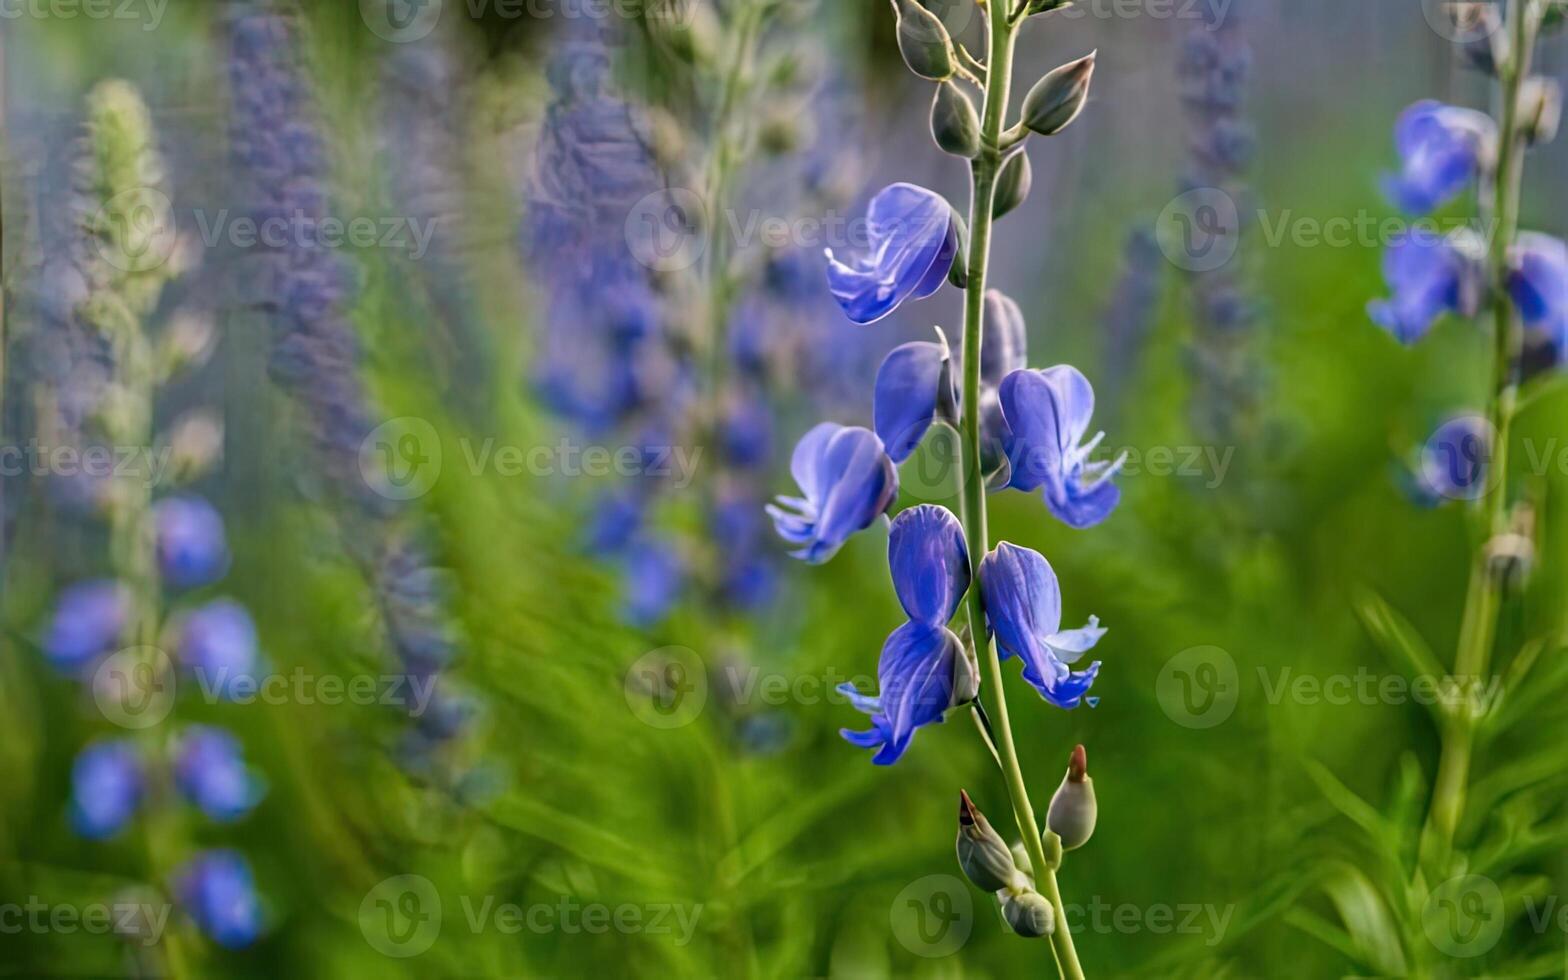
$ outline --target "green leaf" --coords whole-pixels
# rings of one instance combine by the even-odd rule
[[[1374,968],[1381,976],[1406,976],[1407,965],[1399,930],[1383,897],[1361,871],[1348,864],[1338,866],[1338,873],[1325,880],[1322,887],[1337,909],[1361,961]]]

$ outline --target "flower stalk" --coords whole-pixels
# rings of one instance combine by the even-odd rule
[[[1523,332],[1519,316],[1507,288],[1510,249],[1518,234],[1526,139],[1520,104],[1523,86],[1530,73],[1533,51],[1542,23],[1543,7],[1535,0],[1508,0],[1504,28],[1508,33],[1507,52],[1497,65],[1501,105],[1497,162],[1492,187],[1484,189],[1492,202],[1494,233],[1487,262],[1494,324],[1493,381],[1489,414],[1493,435],[1486,492],[1479,498],[1478,527],[1454,670],[1456,677],[1479,679],[1487,673],[1496,634],[1503,583],[1488,570],[1487,544],[1493,536],[1508,531],[1508,444],[1515,412]],[[1477,717],[1476,705],[1466,701],[1451,712],[1443,725],[1440,761],[1420,851],[1424,864],[1440,876],[1446,873],[1458,824],[1464,811]]]
[[[961,522],[969,548],[972,584],[967,599],[970,636],[982,650],[986,687],[992,692],[993,706],[989,714],[999,764],[1005,778],[1014,815],[1039,889],[1053,907],[1056,926],[1050,936],[1060,975],[1066,980],[1081,980],[1083,975],[1067,922],[1053,864],[1047,860],[1038,823],[1028,793],[1009,719],[1001,661],[994,642],[989,642],[979,574],[980,562],[989,550],[985,489],[981,463],[980,400],[981,348],[987,272],[996,186],[1004,157],[1002,143],[1018,21],[1009,16],[1005,9],[989,10],[989,34],[981,128],[981,148],[972,165],[972,189],[968,221],[970,236],[966,268],[968,276],[962,349],[963,379]]]

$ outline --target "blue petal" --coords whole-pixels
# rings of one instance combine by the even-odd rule
[[[1071,665],[1081,658],[1084,653],[1095,646],[1108,630],[1099,626],[1098,616],[1091,616],[1085,626],[1077,629],[1061,631],[1045,638],[1045,642],[1063,663]]]
[[[981,378],[983,384],[994,388],[1011,372],[1027,368],[1027,331],[1025,319],[1017,303],[998,290],[990,289],[985,293],[985,307],[981,354]]]
[[[1002,439],[1010,470],[1007,486],[1026,491],[1044,487],[1044,499],[1054,515],[1073,528],[1086,528],[1104,519],[1119,504],[1120,492],[1110,481],[1124,461],[1090,463],[1089,456],[1100,437],[1084,445],[1081,441],[1088,428],[1094,406],[1094,394],[1086,378],[1073,367],[1061,365],[1040,371],[1016,371],[1006,377],[999,389],[999,401],[1004,421]]]
[[[1057,518],[1070,527],[1081,530],[1097,525],[1112,513],[1119,504],[1121,497],[1120,488],[1109,480],[1120,468],[1123,460],[1119,460],[1098,478],[1086,483],[1080,480],[1067,480],[1057,484],[1048,485],[1045,495],[1047,506]]]
[[[867,221],[868,253],[843,262],[830,249],[826,250],[829,290],[850,319],[857,323],[871,323],[884,317],[907,299],[927,296],[940,287],[957,252],[957,234],[950,205],[938,194],[911,184],[897,183],[883,189],[870,202]]]
[[[1512,256],[1515,268],[1509,278],[1509,292],[1527,325],[1557,327],[1568,312],[1568,245],[1558,239],[1535,233],[1522,234]]]
[[[970,586],[970,568],[962,527],[951,511],[936,505],[924,504],[904,511],[893,521],[889,539],[888,559],[894,587],[902,606],[911,620],[934,626],[946,624],[952,617]]]
[[[878,697],[861,694],[852,683],[846,682],[839,685],[836,690],[845,696],[849,703],[858,710],[869,715],[873,715],[881,712],[881,703]]]
[[[946,369],[949,358],[949,350],[944,343],[918,341],[904,344],[890,352],[879,368],[875,382],[873,409],[875,431],[887,448],[888,455],[896,463],[901,463],[913,453],[935,419],[942,394],[941,386],[950,376]]]
[[[782,538],[801,547],[791,555],[814,564],[828,561],[851,535],[870,526],[891,507],[898,490],[897,469],[885,453],[880,439],[870,430],[823,423],[809,432],[796,449],[792,469],[806,494],[804,499],[782,497],[767,510]]]
[[[893,631],[884,645],[879,662],[878,677],[881,704],[889,726],[888,743],[873,761],[878,764],[890,764],[902,756],[918,727],[941,721],[952,700],[955,659],[962,654],[958,637],[944,627],[911,622]]]

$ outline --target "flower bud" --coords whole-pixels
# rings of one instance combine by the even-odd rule
[[[1072,0],[1031,0],[1025,10],[1025,16],[1033,16],[1064,8],[1071,5]]]
[[[1527,141],[1534,145],[1543,145],[1555,139],[1561,118],[1562,96],[1560,85],[1555,79],[1543,77],[1531,77],[1524,82],[1520,96],[1520,109],[1523,132]]]
[[[948,273],[948,281],[957,289],[967,289],[968,282],[967,261],[969,242],[967,225],[963,217],[954,209],[953,214],[953,225],[957,239],[957,249]]]
[[[977,699],[980,682],[978,662],[966,627],[960,635],[961,656],[955,658],[951,706],[955,707],[969,703]],[[952,386],[948,373],[951,369],[951,358],[944,367],[944,374],[941,384],[944,392],[939,401],[938,414],[947,417],[956,417],[956,406],[952,404]]]
[[[1045,75],[1028,93],[1023,103],[1023,120],[1028,129],[1036,133],[1049,136],[1060,132],[1075,119],[1085,105],[1095,66],[1096,52],[1062,66]]]
[[[1053,908],[1043,896],[1033,891],[1027,891],[1017,894],[1005,894],[1000,901],[1004,918],[1017,935],[1027,938],[1037,938],[1047,936],[1054,932],[1055,917]]]
[[[1017,884],[1018,873],[1007,845],[992,827],[965,792],[961,791],[958,832],[956,846],[960,867],[972,883],[984,890],[994,892]]]
[[[1534,535],[1534,510],[1527,504],[1520,504],[1512,514],[1508,531],[1494,536],[1487,544],[1485,553],[1489,572],[1495,582],[1504,589],[1517,590],[1523,586],[1533,567],[1535,554]]]
[[[1002,164],[994,192],[992,208],[993,219],[999,219],[1020,205],[1027,197],[1032,186],[1032,168],[1026,151],[1019,149]]]
[[[950,38],[945,27],[936,15],[913,0],[894,0],[897,17],[897,42],[906,65],[915,75],[935,81],[944,81],[954,74],[953,55]]]
[[[191,482],[207,474],[222,457],[224,438],[224,425],[219,417],[209,411],[197,410],[182,416],[173,426],[167,438],[171,474],[175,482],[182,484]]]
[[[1092,779],[1086,774],[1086,754],[1083,746],[1078,744],[1072,752],[1068,771],[1050,803],[1046,821],[1049,829],[1059,836],[1064,850],[1072,850],[1085,844],[1092,835],[1097,820],[1097,809]]]
[[[937,86],[932,106],[930,119],[932,134],[938,146],[947,153],[966,158],[973,158],[978,154],[980,146],[980,129],[978,115],[969,97],[952,81],[944,81]]]
[[[159,362],[165,378],[183,370],[199,368],[210,356],[215,346],[216,334],[211,317],[182,310],[174,316],[161,334],[159,346]]]

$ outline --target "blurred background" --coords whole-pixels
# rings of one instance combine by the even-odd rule
[[[790,561],[760,508],[792,482],[789,450],[819,420],[869,425],[875,366],[897,343],[961,332],[961,292],[949,287],[871,327],[849,323],[825,292],[822,248],[854,249],[853,224],[877,188],[909,180],[966,206],[966,169],[930,141],[930,87],[902,68],[886,4],[550,2],[38,3],[0,9],[5,407],[0,614],[0,973],[24,976],[1002,976],[1051,971],[1046,945],[1009,936],[992,899],[962,882],[952,851],[959,788],[1005,825],[1006,789],[967,718],[926,729],[897,767],[876,767],[837,733],[862,721],[832,688],[850,680],[869,690],[883,638],[902,620],[886,571],[884,528],[859,533],[824,567]],[[1069,131],[1032,143],[1033,190],[997,227],[990,280],[1023,307],[1033,366],[1073,363],[1094,382],[1105,457],[1127,450],[1122,506],[1097,529],[1066,529],[1031,494],[993,494],[990,533],[1046,554],[1061,578],[1066,622],[1101,617],[1099,706],[1062,712],[1014,686],[1012,718],[1038,807],[1081,742],[1099,793],[1099,829],[1061,872],[1070,921],[1089,976],[1565,976],[1565,718],[1560,639],[1549,640],[1506,729],[1481,747],[1461,840],[1502,900],[1490,942],[1436,939],[1400,889],[1438,755],[1433,715],[1378,632],[1393,620],[1451,663],[1470,559],[1463,506],[1431,500],[1415,476],[1422,443],[1445,418],[1486,406],[1488,337],[1456,316],[1407,349],[1368,319],[1394,211],[1379,192],[1400,110],[1423,97],[1488,108],[1489,85],[1420,0],[1084,2],[1024,27],[1017,83],[1098,49],[1091,103]],[[1538,509],[1538,568],[1501,620],[1499,654],[1568,629],[1568,388],[1546,377],[1519,418],[1513,466]],[[1568,226],[1568,146],[1531,155],[1523,219],[1557,235]],[[900,506],[951,499],[952,473],[937,441],[903,466]],[[1220,256],[1190,247],[1217,192],[1238,211]],[[968,1],[935,5],[955,37],[978,37],[981,16]],[[216,691],[192,665],[204,656],[251,684]],[[192,731],[228,732],[221,764],[197,759]],[[1562,78],[1568,50],[1549,37],[1537,70]],[[139,760],[94,768],[81,756],[109,744]]]

